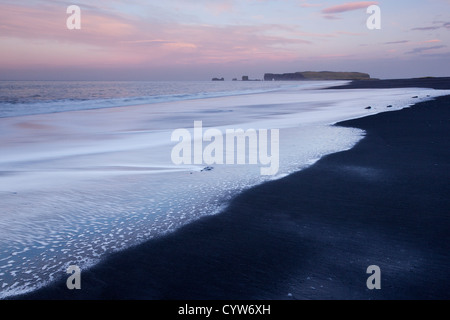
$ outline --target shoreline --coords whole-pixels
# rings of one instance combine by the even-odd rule
[[[435,203],[442,203],[444,212],[450,206],[444,196],[448,193],[445,171],[441,173],[439,166],[445,166],[448,153],[438,155],[438,165],[428,169],[427,165],[439,151],[432,147],[446,145],[445,134],[439,138],[435,135],[421,136],[416,128],[427,129],[429,123],[442,122],[439,117],[449,103],[450,95],[427,102],[423,102],[402,110],[378,114],[338,123],[338,126],[363,128],[368,135],[352,149],[324,157],[311,167],[284,178],[257,186],[236,197],[225,211],[216,216],[205,217],[168,235],[112,255],[83,273],[83,291],[71,292],[66,289],[65,280],[12,299],[250,299],[386,299],[449,298],[445,272],[449,266],[449,237],[445,231],[449,217],[441,213]],[[369,292],[365,286],[367,266],[379,263],[383,277],[383,291]],[[427,204],[435,212],[435,216],[407,211],[413,208],[426,208]],[[429,185],[430,180],[433,184],[425,195],[420,195],[419,189]],[[408,140],[417,137],[419,146]],[[431,230],[420,230],[425,224]],[[440,130],[449,130],[441,123]],[[412,195],[409,186],[416,186]],[[433,110],[425,110],[427,106],[434,106]],[[430,145],[427,139],[432,139],[435,145]],[[432,269],[435,275],[426,275]],[[328,201],[323,201],[322,193]],[[420,284],[413,283],[416,278]]]
[[[377,79],[367,80],[353,80],[351,83],[344,85],[327,88],[328,89],[381,89],[404,88],[430,88],[438,90],[441,89],[449,89],[450,77],[427,77],[423,78],[401,79],[387,79],[381,80]]]

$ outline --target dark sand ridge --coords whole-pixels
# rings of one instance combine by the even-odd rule
[[[449,89],[450,77],[424,77],[426,78],[406,79],[400,79],[378,80],[374,79],[370,80],[356,80],[347,85],[339,86],[332,88],[347,89],[381,88],[404,88],[419,87],[423,88],[444,89]]]
[[[82,291],[69,291],[65,286],[66,274],[61,281],[19,298],[32,299],[450,299],[450,281],[448,275],[450,268],[450,95],[428,102],[420,103],[411,108],[339,123],[340,126],[362,128],[368,135],[351,150],[326,156],[311,167],[282,179],[257,186],[236,197],[225,211],[218,215],[203,218],[168,235],[112,255],[96,266],[82,273]],[[382,273],[382,290],[370,291],[366,286],[368,265],[379,265]],[[438,88],[450,88],[450,81],[443,79]],[[421,87],[421,80],[415,80],[414,86]]]

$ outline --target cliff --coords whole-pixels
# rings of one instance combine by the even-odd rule
[[[277,74],[267,73],[263,76],[265,81],[273,81],[271,80],[280,81],[317,80],[367,80],[371,79],[370,75],[365,73],[353,72],[329,72],[331,71],[315,72],[308,71],[306,72],[299,72],[293,73]]]

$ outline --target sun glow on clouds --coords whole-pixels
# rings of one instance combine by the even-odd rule
[[[378,5],[379,3],[380,2],[372,1],[363,1],[361,2],[352,2],[334,6],[322,10],[323,13],[328,14],[340,13],[350,11],[361,9],[365,9],[372,5]]]
[[[82,9],[82,30],[72,31],[65,28],[66,4],[40,0],[18,1],[6,0],[0,4],[0,71],[7,71],[11,74],[17,69],[45,67],[83,66],[94,74],[96,69],[113,65],[116,69],[133,67],[149,70],[180,65],[194,66],[199,70],[214,67],[213,76],[218,72],[226,72],[230,64],[244,67],[249,65],[258,66],[261,73],[268,71],[295,71],[306,62],[320,67],[325,58],[336,62],[356,59],[366,63],[368,68],[360,71],[370,72],[370,65],[388,51],[394,59],[402,60],[428,54],[430,44],[435,44],[433,54],[446,52],[449,39],[449,29],[445,27],[450,18],[438,13],[448,12],[449,4],[439,0],[425,6],[421,4],[421,14],[413,26],[409,14],[418,10],[405,8],[390,1],[360,1],[346,2],[335,0],[314,1],[310,0],[169,0],[162,2],[138,0],[128,1],[80,0],[76,2]],[[372,4],[379,4],[383,9],[383,29],[378,32],[371,32],[365,28],[366,13],[364,8]],[[334,64],[335,69],[342,69],[345,65]],[[379,44],[391,44],[389,49]],[[419,1],[410,1],[415,5],[419,5]]]

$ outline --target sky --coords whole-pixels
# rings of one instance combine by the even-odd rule
[[[162,1],[144,0],[65,0],[0,0],[0,80],[209,80],[213,77],[223,77],[228,80],[246,75],[253,79],[261,79],[265,73],[281,73],[301,71],[356,71],[369,73],[372,77],[385,79],[430,76],[450,76],[450,0],[381,0],[377,1],[303,0],[166,0]],[[69,30],[65,22],[72,15],[67,13],[69,5],[78,5],[81,11],[81,29]],[[366,24],[369,17],[367,7],[377,5],[381,10],[381,29],[370,30]]]

